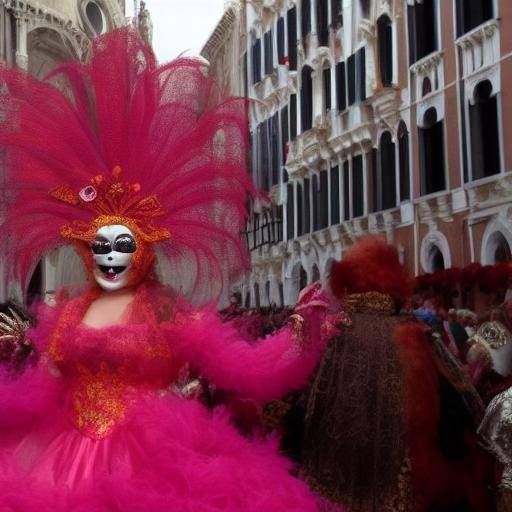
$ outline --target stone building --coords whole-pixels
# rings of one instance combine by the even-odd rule
[[[125,0],[0,0],[0,59],[6,62],[8,66],[15,66],[26,70],[35,77],[43,78],[60,63],[66,61],[85,61],[91,46],[91,41],[97,36],[127,23],[125,12]],[[35,270],[28,290],[21,291],[16,283],[7,283],[4,278],[0,279],[0,299],[4,300],[7,296],[23,300],[47,291],[55,290],[64,283],[71,283],[83,280],[84,276],[81,263],[75,253],[68,248],[54,252],[40,262]],[[5,203],[5,198],[0,196],[0,209]],[[0,151],[0,180],[2,164]]]
[[[359,238],[368,234],[382,234],[397,247],[403,264],[415,275],[478,261],[486,265],[511,259],[512,238],[512,91],[505,86],[512,74],[512,3],[508,0],[255,0],[232,2],[202,53],[210,60],[212,73],[233,92],[250,97],[251,169],[255,182],[269,194],[269,202],[254,204],[247,234],[252,264],[250,275],[238,286],[246,305],[294,304],[300,289],[311,281],[328,277],[330,266]]]

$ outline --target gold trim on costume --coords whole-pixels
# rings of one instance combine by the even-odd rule
[[[373,313],[371,312],[391,314],[395,312],[395,304],[393,299],[390,295],[381,293],[380,292],[370,291],[371,292],[357,293],[348,295],[345,299],[345,303],[352,312],[363,313]]]

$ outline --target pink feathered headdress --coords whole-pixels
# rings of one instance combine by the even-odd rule
[[[91,61],[86,66],[73,63],[60,66],[43,83],[18,70],[0,67],[0,146],[7,149],[4,189],[9,200],[8,213],[0,234],[0,245],[10,276],[20,278],[24,288],[35,264],[48,251],[71,240],[89,241],[94,226],[109,220],[130,222],[146,242],[159,242],[174,272],[193,274],[192,292],[198,297],[219,294],[227,280],[232,278],[247,264],[245,248],[240,235],[245,225],[247,194],[254,191],[246,169],[247,139],[246,103],[242,98],[221,99],[219,90],[208,76],[205,64],[198,60],[181,58],[158,68],[152,52],[131,29],[121,29],[95,39]]]

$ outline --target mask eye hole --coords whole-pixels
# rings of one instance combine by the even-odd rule
[[[135,241],[132,236],[128,235],[129,234],[119,235],[114,244],[114,250],[118,252],[125,253],[132,253],[136,252],[137,247]]]
[[[106,240],[98,239],[93,242],[91,249],[93,253],[98,255],[107,254],[111,252],[112,251],[111,244]]]

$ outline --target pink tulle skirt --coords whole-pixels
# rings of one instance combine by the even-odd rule
[[[65,414],[49,410],[47,415],[0,438],[0,511],[27,512],[165,511],[188,512],[264,512],[268,511],[305,512],[318,510],[317,499],[303,483],[290,475],[291,463],[278,454],[275,441],[249,440],[241,436],[221,410],[210,412],[196,401],[182,399],[169,394],[164,396],[145,399],[137,406],[128,420],[104,440],[94,440],[84,436],[68,422]]]

